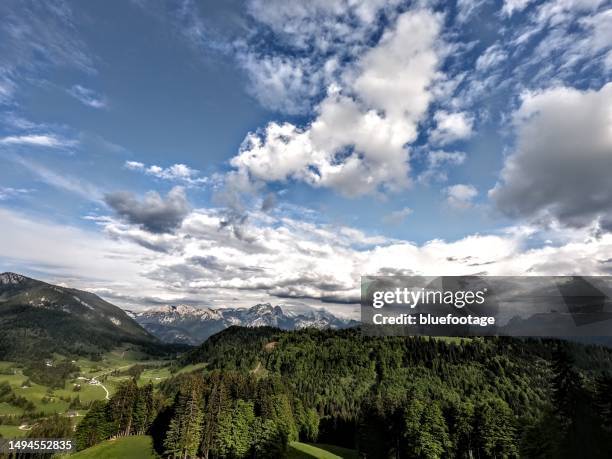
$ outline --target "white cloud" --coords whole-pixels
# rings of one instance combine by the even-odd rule
[[[426,184],[433,180],[439,182],[443,182],[448,179],[447,172],[448,166],[457,166],[463,164],[467,156],[464,152],[454,151],[450,152],[442,150],[435,150],[427,153],[427,168],[418,176],[418,181]]]
[[[517,132],[517,140],[514,152],[506,159],[499,181],[489,194],[502,211],[512,216],[535,219],[556,220],[570,226],[585,227],[597,220],[608,230],[612,229],[612,173],[612,82],[597,91],[580,91],[572,88],[560,87],[538,92],[524,94],[520,108],[514,113],[513,122]]]
[[[258,21],[273,30],[281,39],[292,46],[301,49],[314,47],[318,50],[327,52],[334,48],[342,49],[368,40],[369,34],[376,29],[376,17],[379,13],[384,12],[391,14],[393,9],[401,2],[397,0],[314,0],[297,4],[291,4],[281,0],[249,0],[248,9],[251,15]]]
[[[27,194],[34,190],[23,188],[4,187],[0,186],[0,201],[5,200]]]
[[[430,134],[430,139],[434,144],[445,145],[463,139],[469,138],[472,134],[473,118],[464,112],[451,113],[441,110],[434,113],[434,119],[436,123],[436,127]]]
[[[472,206],[474,198],[478,195],[478,191],[473,185],[467,184],[457,184],[448,187],[443,190],[446,197],[446,202],[452,207],[458,209],[465,209]]]
[[[134,244],[118,240],[111,240],[98,232],[85,230],[71,226],[43,220],[38,217],[34,218],[22,213],[6,209],[0,208],[0,217],[3,236],[0,240],[0,259],[5,269],[25,270],[46,273],[46,279],[51,280],[64,281],[72,287],[79,287],[88,289],[102,287],[116,289],[135,295],[141,290],[153,289],[153,282],[142,275],[154,257],[153,253]]]
[[[111,240],[95,232],[33,219],[21,213],[0,209],[4,237],[0,239],[0,256],[4,265],[20,267],[48,273],[50,280],[60,278],[70,285],[83,288],[99,288],[101,293],[122,299],[120,305],[146,303],[148,298],[165,298],[168,302],[189,300],[203,305],[220,307],[249,306],[260,301],[283,302],[298,301],[313,305],[359,302],[359,276],[395,273],[437,275],[530,275],[600,275],[612,272],[612,233],[590,238],[587,231],[558,232],[552,243],[533,249],[532,239],[537,236],[531,228],[511,228],[499,234],[469,235],[456,241],[432,240],[420,245],[405,241],[367,235],[357,229],[315,223],[286,217],[253,213],[245,223],[244,231],[249,237],[238,238],[229,228],[223,226],[223,213],[214,209],[197,209],[187,216],[175,234],[153,234],[135,226],[123,224],[107,217],[95,219]],[[542,234],[542,240],[550,237]]]
[[[463,23],[467,21],[474,14],[485,4],[486,0],[457,0],[457,8],[458,12],[457,17],[458,22]]]
[[[261,55],[252,51],[238,54],[238,62],[246,71],[249,77],[249,83],[248,90],[262,105],[273,110],[291,114],[299,114],[307,112],[311,107],[313,97],[324,87],[324,83],[331,81],[331,75],[327,74],[325,66],[315,66],[308,58],[298,58],[291,56]]]
[[[396,191],[409,185],[409,155],[405,146],[416,139],[418,123],[425,114],[432,96],[428,88],[434,78],[439,58],[437,54],[435,42],[440,28],[440,18],[427,11],[421,10],[406,12],[399,17],[395,26],[385,32],[379,43],[361,56],[346,88],[331,86],[328,95],[317,108],[318,115],[308,127],[300,128],[288,123],[270,123],[263,132],[248,134],[239,155],[232,159],[231,164],[257,180],[268,181],[300,180],[317,187],[328,187],[352,196],[389,190]]]
[[[16,89],[16,85],[11,78],[8,71],[0,68],[0,104],[9,103],[12,99]]]
[[[487,48],[478,58],[476,62],[476,69],[479,71],[483,71],[488,70],[505,61],[508,57],[507,53],[500,45],[496,43]]]
[[[612,9],[605,9],[597,14],[587,17],[581,19],[580,23],[587,31],[586,36],[574,44],[576,54],[599,55],[603,63],[603,67],[607,70],[612,70]]]
[[[605,0],[552,0],[554,1],[545,2],[540,5],[536,14],[536,19],[539,23],[544,24],[548,23],[554,25],[564,22],[571,18],[578,13],[593,12],[597,10],[599,6],[605,3]]]
[[[264,106],[273,110],[293,114],[306,114],[323,95],[326,87],[341,80],[341,73],[352,65],[359,55],[368,49],[378,31],[381,17],[388,23],[393,23],[398,13],[399,0],[316,0],[293,5],[281,0],[249,0],[247,4],[247,11],[255,21],[254,28],[255,38],[245,41],[238,41],[236,48],[237,63],[246,71],[249,78],[249,92]],[[262,43],[267,42],[270,38],[279,45],[272,50]]]
[[[15,157],[10,159],[19,164],[36,176],[36,178],[49,185],[54,187],[77,195],[87,200],[97,202],[101,202],[102,194],[98,187],[81,178],[72,176],[68,174],[57,172],[37,162],[19,157]]]
[[[107,108],[108,104],[105,97],[97,93],[93,90],[79,85],[73,85],[68,91],[69,94],[78,100],[85,105],[96,109]]]
[[[411,208],[405,207],[405,208],[395,211],[383,217],[383,222],[387,224],[394,225],[398,225],[404,222],[408,216],[414,212]]]
[[[124,167],[129,170],[138,171],[157,178],[170,181],[180,182],[187,185],[201,185],[209,182],[208,177],[199,177],[199,171],[184,164],[178,163],[170,166],[166,168],[156,165],[147,166],[143,163],[135,161],[126,161]]]
[[[525,9],[529,4],[533,2],[533,0],[504,0],[504,4],[502,8],[502,13],[510,17],[514,12],[519,12]]]
[[[610,39],[610,17],[609,8],[605,8],[603,0],[556,0],[542,3],[535,7],[526,24],[521,24],[514,28],[511,42],[514,52],[522,52],[532,47],[529,55],[513,68],[513,74],[523,87],[536,88],[543,88],[555,85],[570,85],[579,71],[594,71],[593,78],[604,70],[609,70],[608,64],[612,50],[612,43]]]
[[[25,135],[6,136],[0,139],[0,144],[5,145],[16,145],[31,146],[53,148],[66,148],[74,146],[78,144],[78,141],[63,138],[53,134],[29,134]]]
[[[126,161],[124,165],[124,167],[130,170],[144,170],[146,169],[144,163],[135,161]]]
[[[449,164],[458,165],[463,164],[466,158],[466,154],[463,152],[459,152],[455,151],[451,152],[441,150],[437,150],[429,153],[428,158],[428,162],[431,167],[438,167],[443,164]]]

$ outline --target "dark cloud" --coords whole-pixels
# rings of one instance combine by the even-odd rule
[[[254,243],[256,239],[246,233],[245,224],[248,218],[248,214],[239,214],[229,210],[226,213],[226,214],[219,224],[219,229],[229,229],[235,237],[239,240],[248,243]]]
[[[168,193],[165,198],[153,191],[148,192],[141,201],[133,193],[122,191],[110,193],[105,196],[105,202],[123,219],[131,224],[137,225],[153,233],[170,233],[180,226],[185,217],[190,213],[190,207],[182,187],[174,187]]]
[[[552,221],[557,221],[566,226],[577,228],[591,226],[596,220],[603,231],[611,230],[612,198],[612,120],[610,108],[612,104],[612,84],[608,84],[598,91],[581,91],[565,88],[558,88],[525,97],[521,107],[515,115],[518,137],[516,151],[506,159],[500,182],[490,192],[490,196],[502,212],[512,217],[527,218],[544,225]]]
[[[277,199],[275,194],[273,193],[268,193],[264,198],[261,205],[261,209],[263,212],[267,212],[273,209],[277,204]]]

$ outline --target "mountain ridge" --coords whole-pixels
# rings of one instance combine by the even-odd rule
[[[55,352],[67,354],[96,355],[121,343],[129,343],[147,345],[158,343],[157,338],[144,329],[123,310],[92,293],[72,288],[55,285],[12,272],[0,273],[0,358],[15,358],[48,355]]]
[[[285,330],[292,330],[312,327],[321,329],[326,328],[338,329],[351,327],[357,325],[357,321],[340,318],[327,311],[311,308],[305,312],[284,311],[281,306],[268,303],[260,303],[248,308],[224,308],[214,309],[205,307],[201,308],[184,304],[159,306],[140,311],[127,311],[131,316],[144,328],[165,342],[198,345],[214,334],[232,326],[258,327],[267,326],[279,328]]]

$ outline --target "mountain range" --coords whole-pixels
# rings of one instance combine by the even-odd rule
[[[274,306],[268,303],[264,303],[248,308],[237,308],[215,309],[185,305],[155,307],[140,312],[126,311],[132,317],[144,328],[164,342],[198,345],[214,334],[233,325],[248,327],[270,326],[286,330],[300,329],[311,327],[322,329],[327,328],[338,329],[356,326],[357,322],[353,320],[342,319],[324,310],[309,308],[303,312],[286,311],[280,306]]]
[[[124,343],[152,346],[159,344],[158,340],[143,328],[120,308],[91,293],[75,289],[50,284],[15,273],[5,272],[0,275],[0,359],[31,358],[38,356],[47,356],[53,353],[69,355],[97,355]]]
[[[89,292],[48,283],[11,272],[0,273],[0,359],[31,358],[55,353],[67,355],[99,355],[122,344],[129,343],[147,347],[156,352],[169,343],[198,345],[212,335],[233,325],[250,327],[269,326],[287,330],[310,327],[323,328],[344,328],[357,325],[355,321],[341,319],[324,310],[308,308],[301,312],[287,311],[280,307],[267,304],[259,304],[249,308],[237,308],[215,309],[182,305],[171,305],[152,308],[136,312],[122,309]]]

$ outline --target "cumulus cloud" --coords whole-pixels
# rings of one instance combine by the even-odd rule
[[[82,103],[87,106],[98,109],[105,108],[108,106],[106,98],[95,91],[91,89],[84,87],[80,85],[73,85],[68,91],[69,94]]]
[[[276,217],[256,212],[243,224],[249,238],[238,238],[231,229],[220,225],[226,215],[218,209],[194,209],[184,220],[182,225],[172,234],[155,234],[108,219],[100,222],[114,239],[150,249],[151,259],[140,275],[165,290],[166,294],[195,301],[214,298],[222,306],[249,305],[264,298],[270,301],[293,299],[312,304],[331,303],[338,304],[359,302],[359,276],[401,272],[405,274],[473,275],[477,274],[506,275],[545,274],[549,275],[602,274],[612,269],[605,261],[612,258],[612,234],[595,238],[579,231],[565,233],[551,244],[535,249],[530,241],[535,235],[533,228],[513,227],[498,234],[469,235],[454,241],[432,240],[420,245],[400,240],[368,235],[354,228],[294,219],[282,214]]]
[[[474,198],[478,195],[478,191],[473,185],[467,184],[457,184],[445,188],[443,191],[446,196],[446,200],[447,204],[456,209],[466,209],[472,206]]]
[[[473,118],[464,112],[451,113],[441,110],[434,113],[434,119],[436,123],[436,127],[430,134],[430,138],[433,143],[439,145],[445,145],[463,139],[469,138],[472,134]]]
[[[298,5],[276,0],[251,0],[246,3],[252,26],[253,37],[247,41],[238,40],[234,52],[238,63],[246,72],[249,80],[248,91],[264,106],[273,110],[291,114],[305,114],[324,96],[326,87],[341,80],[343,72],[365,51],[369,48],[380,32],[382,22],[393,23],[398,13],[399,0],[333,0],[304,2]],[[271,49],[267,44],[271,37],[278,45]]]
[[[313,186],[333,188],[346,195],[353,196],[390,190],[397,191],[409,185],[409,155],[405,145],[416,139],[418,125],[427,110],[431,97],[429,86],[434,79],[439,59],[435,44],[440,28],[440,18],[424,10],[406,12],[398,18],[396,25],[385,32],[377,45],[363,54],[356,65],[354,74],[347,87],[331,86],[327,96],[317,108],[317,116],[308,126],[301,128],[290,123],[270,123],[263,131],[249,134],[242,145],[239,155],[232,159],[231,165],[255,179],[265,182],[293,179],[303,181]]]
[[[130,192],[120,191],[106,194],[104,198],[106,204],[114,210],[122,219],[131,224],[137,225],[153,233],[168,233],[173,231],[181,225],[184,219],[189,214],[190,208],[183,188],[176,186],[169,191],[165,198],[154,191],[147,192],[142,200]]]
[[[608,84],[597,91],[581,91],[571,88],[561,87],[523,95],[521,106],[514,114],[513,121],[517,134],[516,149],[506,160],[499,181],[489,194],[499,209],[510,216],[547,221],[555,220],[572,227],[586,227],[599,220],[604,227],[612,230],[612,174],[612,84]]]
[[[360,276],[395,273],[437,275],[523,275],[527,274],[556,275],[599,275],[612,273],[612,233],[593,237],[584,230],[556,231],[555,235],[537,234],[534,228],[516,227],[494,234],[469,235],[454,241],[436,239],[420,244],[368,234],[354,228],[318,223],[302,218],[292,218],[281,212],[276,215],[255,212],[243,225],[248,238],[238,238],[231,229],[220,225],[226,216],[220,209],[194,209],[172,233],[153,233],[142,224],[138,226],[113,217],[91,217],[110,239],[97,232],[30,218],[17,212],[0,208],[4,238],[0,238],[0,260],[6,265],[30,268],[47,274],[44,278],[51,280],[59,279],[77,287],[95,290],[125,306],[150,304],[153,298],[167,302],[185,301],[215,307],[249,306],[259,301],[285,302],[289,301],[312,305],[358,303]],[[533,239],[551,239],[551,243],[538,248]]]
[[[208,178],[199,176],[199,171],[188,166],[180,163],[172,165],[166,168],[156,165],[146,166],[144,163],[135,161],[125,161],[124,168],[135,171],[139,171],[151,176],[164,180],[180,182],[187,185],[195,185],[208,183]]]

